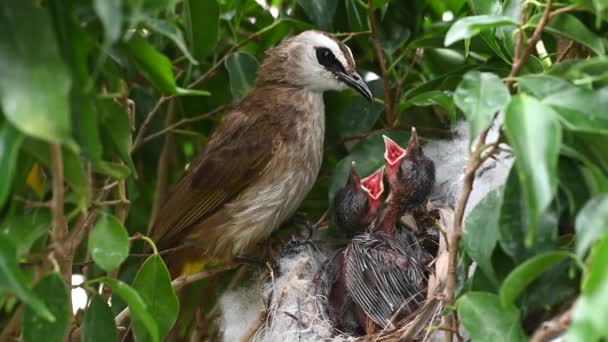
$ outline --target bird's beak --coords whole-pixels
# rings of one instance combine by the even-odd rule
[[[408,150],[411,146],[411,148],[417,148],[419,145],[419,143],[416,129],[417,128],[413,127],[411,129],[411,134],[410,139],[408,143]]]
[[[347,181],[347,185],[354,186],[354,187],[359,186],[361,185],[361,181],[360,177],[357,172],[355,164],[355,161],[353,161],[351,167],[350,174],[349,172],[349,177]]]
[[[384,166],[379,169],[369,176],[361,180],[361,184],[362,188],[366,191],[373,200],[378,200],[382,194],[384,190],[383,178],[384,172]]]
[[[385,145],[385,149],[384,158],[388,165],[393,166],[406,155],[406,150],[401,147],[394,141],[387,136],[383,135]]]
[[[359,93],[365,98],[371,102],[375,101],[374,100],[373,95],[368,86],[360,75],[355,72],[348,73],[339,71],[340,72],[335,73],[339,80],[343,82],[355,90]]]

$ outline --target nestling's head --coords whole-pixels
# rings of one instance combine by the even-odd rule
[[[408,207],[414,207],[423,204],[430,194],[434,185],[435,179],[435,169],[434,162],[425,155],[419,143],[416,129],[412,128],[411,136],[406,149],[402,148],[394,141],[384,135],[385,148],[385,152],[384,156],[387,176],[393,195],[406,202]]]
[[[354,59],[350,49],[344,44],[331,35],[325,32],[310,30],[299,34],[266,51],[266,56],[258,71],[257,83],[282,83],[305,88],[315,91],[322,92],[330,90],[346,90],[349,86],[369,100],[373,101],[372,93],[360,75],[356,72]]]
[[[384,167],[378,170],[364,179],[360,179],[353,162],[348,179],[345,186],[337,192],[334,200],[336,223],[341,230],[349,235],[353,235],[362,232],[376,217],[381,206],[381,196],[384,190],[383,179]]]

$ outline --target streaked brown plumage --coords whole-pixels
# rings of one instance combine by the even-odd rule
[[[265,239],[287,218],[294,213],[314,183],[322,161],[325,120],[322,93],[327,90],[343,90],[350,86],[371,99],[371,92],[355,71],[353,59],[349,49],[328,35],[317,31],[307,31],[290,39],[268,51],[258,71],[258,76],[252,89],[232,111],[226,114],[223,124],[215,130],[207,146],[193,161],[189,170],[177,184],[158,214],[150,234],[161,250],[186,244],[188,246],[166,257],[173,276],[181,274],[189,263],[211,258],[222,260],[249,253],[256,244]]]

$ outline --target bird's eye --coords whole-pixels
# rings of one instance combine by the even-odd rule
[[[316,56],[319,63],[320,64],[329,69],[330,68],[335,68],[337,63],[337,65],[341,64],[339,63],[330,49],[324,47],[320,47],[316,49]]]

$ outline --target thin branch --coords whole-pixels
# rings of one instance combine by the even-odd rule
[[[213,75],[217,70],[231,55],[249,42],[257,38],[261,35],[269,31],[283,21],[277,20],[270,25],[250,35],[242,41],[234,45],[225,53],[223,57],[218,60],[215,64],[202,75],[197,79],[188,85],[188,88],[192,88],[205,81]]]
[[[512,90],[515,79],[519,74],[524,65],[541,36],[541,34],[547,24],[553,17],[551,14],[551,7],[554,0],[547,0],[546,6],[540,20],[531,37],[527,39],[525,50],[520,54],[518,53],[523,40],[522,36],[524,33],[523,25],[525,21],[521,23],[520,32],[516,41],[516,52],[513,65],[507,81],[507,86]],[[522,12],[522,19],[525,19],[525,8]]]
[[[570,307],[560,314],[549,321],[541,323],[541,324],[534,332],[530,341],[533,342],[547,342],[552,340],[556,338],[561,334],[566,331],[569,326],[571,321],[572,315],[573,304],[571,304]]]
[[[570,41],[566,47],[560,54],[556,60],[555,64],[561,63],[571,51],[574,45],[574,41]]]
[[[59,264],[62,273],[67,284],[71,284],[71,276],[72,258],[64,246],[65,241],[68,235],[68,227],[64,211],[64,174],[62,152],[60,143],[52,143],[50,146],[50,151],[52,163],[53,187],[53,193],[51,201],[51,208],[53,220],[53,224],[51,232],[51,239],[55,248],[55,256]]]
[[[175,129],[180,126],[187,124],[211,118],[216,114],[225,110],[229,106],[221,106],[207,113],[192,117],[180,119],[178,122],[172,124],[161,130],[151,134],[145,137],[142,142],[140,146],[146,143]]]
[[[374,9],[373,0],[368,0],[368,17],[371,30],[371,36],[373,45],[379,64],[384,86],[384,94],[385,116],[388,125],[392,127],[394,120],[394,116],[389,75],[387,71],[386,65],[379,39],[374,13]]]
[[[143,138],[146,130],[152,119],[159,110],[162,105],[172,97],[166,97],[162,96],[157,102],[150,112],[146,116],[142,124],[134,141],[131,149],[131,153],[135,152],[140,147],[143,142]]]
[[[421,48],[417,48],[415,53],[408,67],[404,73],[397,82],[395,93],[394,92],[393,108],[397,108],[402,96],[401,92],[402,90],[403,84],[409,75],[411,70],[412,70],[417,62],[422,56],[424,50]]]
[[[184,275],[174,279],[171,283],[172,288],[177,292],[187,285],[192,283],[203,279],[208,278],[217,274],[234,268],[240,265],[238,264],[227,264],[229,265],[220,266],[216,268],[189,275]],[[115,321],[116,326],[121,325],[124,320],[129,317],[130,313],[129,308],[126,308],[116,316]]]

